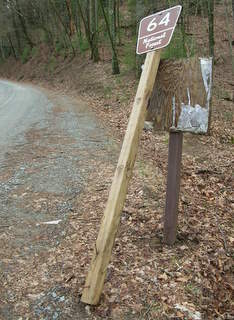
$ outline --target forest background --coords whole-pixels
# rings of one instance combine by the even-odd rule
[[[136,58],[135,51],[137,32],[140,20],[145,16],[177,4],[178,1],[130,0],[126,1],[116,0],[44,0],[40,1],[14,0],[0,0],[0,57],[2,61],[10,56],[20,60],[24,63],[37,54],[42,43],[49,48],[51,64],[55,64],[56,57],[60,55],[64,57],[73,57],[78,54],[88,51],[92,60],[96,62],[103,58],[103,51],[108,48],[112,55],[112,72],[117,75],[120,71],[120,61],[137,70],[139,77],[139,65],[144,58]],[[230,54],[232,57],[232,24],[229,20],[230,10],[234,10],[231,2],[227,0],[220,1],[208,0],[184,0],[179,2],[184,7],[181,15],[173,42],[169,48],[163,53],[163,58],[179,58],[190,57],[196,54],[214,56],[214,3],[222,5],[225,13],[228,26],[227,35],[230,48]],[[204,26],[200,26],[201,30],[208,27],[208,46],[196,47],[196,37],[191,29],[191,19],[198,16],[202,17],[204,21]]]
[[[183,162],[179,216],[178,239],[173,249],[162,243],[162,219],[165,202],[165,190],[167,167],[168,133],[154,133],[150,130],[143,131],[138,159],[129,191],[117,240],[110,269],[114,276],[108,279],[100,306],[88,309],[89,318],[102,319],[185,319],[233,319],[232,302],[233,284],[232,264],[234,239],[232,226],[233,198],[233,83],[233,41],[234,2],[229,0],[185,0],[181,1],[131,0],[0,0],[0,77],[32,83],[74,96],[81,96],[88,102],[104,125],[109,128],[117,143],[122,141],[125,131],[145,55],[135,56],[137,32],[141,17],[178,4],[184,7],[171,43],[162,53],[162,60],[175,60],[197,56],[214,56],[214,75],[211,130],[208,136],[197,136],[185,135],[183,150]],[[97,234],[99,223],[87,227],[83,226],[83,238],[78,240],[76,231],[71,239],[58,248],[56,261],[63,261],[65,271],[71,278],[66,285],[76,292],[78,287],[81,294],[91,255],[93,243],[91,235]],[[102,168],[102,176],[94,172],[96,186],[90,185],[79,209],[90,213],[95,211],[94,221],[101,219],[113,173],[110,168]],[[71,242],[75,253],[79,243],[78,253],[72,254],[68,248]]]

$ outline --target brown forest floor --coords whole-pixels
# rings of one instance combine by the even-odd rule
[[[185,135],[179,213],[178,239],[174,247],[168,247],[162,243],[162,220],[165,202],[165,189],[167,168],[168,134],[146,131],[142,134],[138,157],[123,213],[101,302],[97,307],[86,307],[84,311],[89,319],[233,319],[233,281],[232,266],[234,237],[233,232],[233,178],[232,174],[233,160],[233,77],[229,55],[224,13],[220,12],[216,21],[216,60],[214,77],[213,108],[210,136],[199,136]],[[54,90],[64,91],[74,97],[81,96],[90,104],[97,115],[119,143],[123,139],[137,84],[133,72],[125,70],[120,76],[112,76],[108,54],[104,61],[94,64],[85,57],[77,57],[71,61],[59,59],[52,71],[47,61],[48,53],[45,47],[41,47],[41,52],[24,65],[10,61],[1,67],[2,75],[12,79],[35,83]],[[77,201],[77,211],[80,219],[71,219],[70,226],[72,231],[54,254],[52,263],[57,264],[63,262],[63,272],[55,278],[76,293],[81,293],[99,226],[113,174],[114,167],[98,163],[84,194]],[[199,18],[190,27],[197,31],[196,26],[200,23]],[[198,36],[198,43],[203,43],[205,34]]]

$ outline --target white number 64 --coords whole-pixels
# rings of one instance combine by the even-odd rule
[[[150,32],[154,31],[157,27],[159,25],[163,25],[167,26],[169,24],[170,20],[170,13],[169,11],[157,25],[156,20],[156,18],[153,18],[148,25],[147,30],[149,32]]]

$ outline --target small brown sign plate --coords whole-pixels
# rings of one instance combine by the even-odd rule
[[[141,54],[156,50],[165,47],[169,44],[171,39],[177,22],[182,8],[182,6],[178,5],[168,9],[146,17],[142,19],[140,23],[138,39],[137,48],[137,54]]]

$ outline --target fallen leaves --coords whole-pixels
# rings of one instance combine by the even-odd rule
[[[233,253],[233,218],[232,213],[234,208],[233,195],[233,132],[227,119],[233,112],[233,104],[221,100],[214,96],[211,136],[196,137],[185,134],[179,213],[178,235],[176,245],[171,248],[163,245],[163,217],[165,202],[165,190],[167,169],[168,133],[153,133],[147,130],[142,133],[138,157],[122,217],[101,302],[97,307],[85,307],[86,316],[92,319],[177,319],[231,319],[233,315],[232,297],[233,291],[232,257]],[[112,158],[113,153],[118,154],[119,146],[124,136],[135,92],[136,80],[129,75],[123,76],[121,85],[116,84],[116,78],[103,71],[106,64],[86,64],[74,82],[69,74],[64,74],[65,82],[60,86],[60,78],[53,79],[55,85],[64,91],[72,88],[82,94],[86,101],[109,131],[111,137],[115,137],[116,145],[109,146],[109,160],[92,162],[93,170],[83,195],[77,197],[75,210],[68,218],[68,232],[61,243],[46,257],[42,256],[42,263],[38,264],[38,257],[28,263],[30,271],[20,284],[25,288],[33,289],[34,277],[40,280],[40,285],[45,289],[55,283],[67,286],[72,294],[77,293],[81,294],[108,194],[116,162],[116,157]],[[47,204],[47,197],[39,196],[33,203],[35,210],[47,210],[53,205],[53,199]],[[1,226],[0,235],[1,242],[7,245],[11,230],[7,227]],[[215,69],[215,83],[223,87],[224,76],[219,76],[220,69]],[[112,88],[111,96],[105,97],[102,90],[106,85]],[[30,292],[27,296],[31,299],[41,296],[39,292]],[[11,258],[5,256],[2,262],[10,265]],[[21,286],[17,290],[18,300],[22,299]],[[23,192],[16,196],[27,199],[28,194]],[[7,284],[14,280],[6,278],[3,283]],[[101,90],[94,85],[98,82],[102,84]],[[39,156],[43,156],[44,150],[38,150]],[[73,308],[78,306],[78,298],[74,303]],[[226,63],[220,67],[225,68]],[[92,74],[92,79],[87,77]]]

